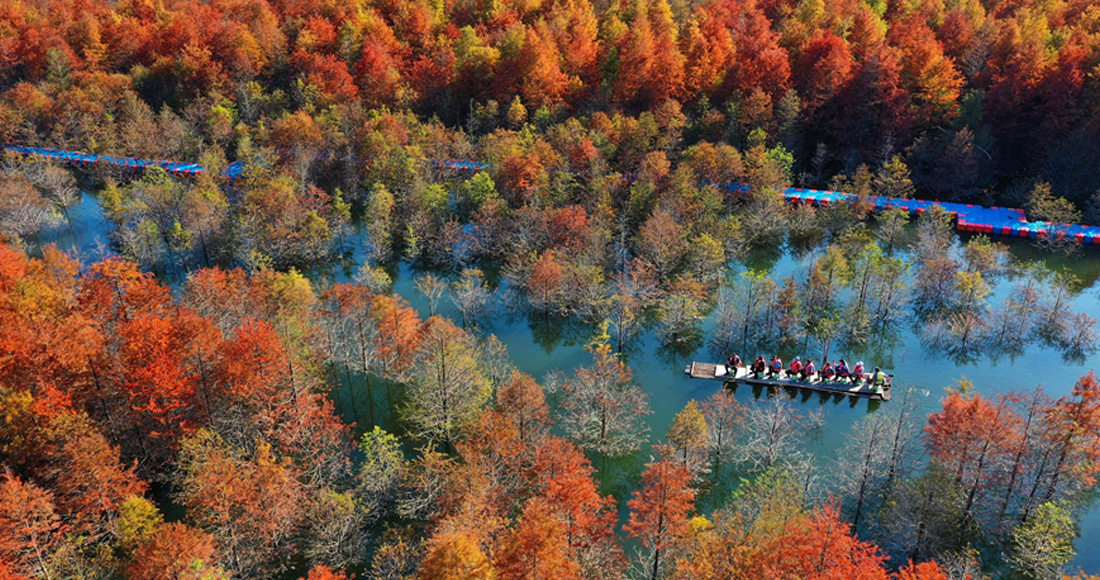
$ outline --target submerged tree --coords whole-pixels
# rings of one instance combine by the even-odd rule
[[[711,470],[717,475],[723,461],[733,457],[737,447],[737,437],[738,429],[743,423],[745,419],[746,409],[738,403],[732,393],[725,389],[721,389],[704,402],[701,409],[708,432],[707,436],[708,450],[712,456],[711,463]]]
[[[663,552],[669,547],[670,543],[688,524],[688,515],[693,506],[694,493],[689,485],[690,475],[688,469],[679,463],[663,460],[649,464],[642,476],[642,484],[628,503],[631,511],[630,521],[623,528],[633,537],[639,539],[648,551],[648,555],[645,559],[646,577],[650,580],[656,580],[660,577],[665,561],[661,559]]]
[[[656,330],[658,335],[667,346],[689,346],[698,340],[700,334],[699,325],[703,317],[703,301],[704,291],[694,281],[681,279],[675,283],[670,291],[657,305],[657,314],[659,322]]]
[[[633,383],[631,371],[611,349],[605,324],[586,348],[593,358],[592,366],[577,369],[575,377],[565,382],[560,409],[562,427],[572,440],[585,449],[608,456],[626,455],[639,449],[648,431],[643,420],[650,412],[646,395],[639,386]]]
[[[837,463],[836,472],[842,488],[849,500],[852,525],[857,529],[865,513],[874,510],[871,501],[881,490],[890,466],[890,447],[883,443],[888,440],[892,426],[888,417],[880,413],[872,414],[853,424],[850,436]]]
[[[437,312],[439,303],[447,290],[447,282],[441,277],[432,273],[426,273],[417,277],[415,283],[416,289],[427,298],[429,306],[429,316],[434,316]]]
[[[50,202],[39,193],[28,180],[19,176],[0,176],[0,233],[8,237],[12,242],[23,243],[37,239],[39,232],[53,221]]]
[[[459,432],[474,419],[479,411],[492,395],[492,388],[479,359],[477,343],[473,337],[439,316],[428,319],[424,333],[423,345],[416,363],[418,370],[410,379],[404,414],[413,433],[419,438],[451,448]]]
[[[878,218],[880,224],[877,233],[878,238],[888,251],[892,251],[895,247],[905,227],[909,222],[909,211],[903,208],[891,208],[881,213]]]
[[[797,412],[789,399],[782,393],[764,402],[759,402],[749,408],[742,431],[743,437],[738,450],[739,459],[746,464],[753,473],[766,471],[773,468],[783,468],[789,471],[795,468],[801,468],[805,457],[802,445],[808,432],[819,424],[820,416],[815,414],[803,415]]]
[[[731,288],[725,285],[719,289],[717,315],[713,344],[724,353],[739,350],[746,353],[760,338],[768,336],[763,333],[767,327],[764,317],[775,292],[775,284],[766,272],[749,269],[740,274]]]
[[[1063,506],[1055,503],[1047,502],[1038,507],[1032,517],[1015,529],[1012,534],[1008,561],[1012,568],[1020,578],[1028,580],[1042,580],[1059,577],[1064,567],[1074,556],[1073,540],[1077,535],[1077,527],[1069,511]]]
[[[925,430],[926,444],[935,466],[947,474],[952,474],[961,512],[957,526],[961,531],[977,529],[980,523],[989,521],[991,513],[977,513],[976,508],[993,506],[994,502],[987,496],[992,490],[991,483],[999,479],[1000,470],[1011,452],[1020,420],[1006,397],[989,400],[979,394],[968,393],[967,383],[963,383],[960,389],[952,389],[944,399],[942,410],[929,416]]]
[[[462,271],[457,280],[452,283],[451,289],[452,295],[451,299],[462,314],[462,322],[463,328],[478,323],[479,319],[490,305],[491,292],[486,285],[481,270],[473,268],[469,268]]]
[[[710,446],[710,436],[711,430],[708,426],[706,417],[695,400],[691,400],[675,417],[666,434],[669,444],[673,452],[671,459],[686,467],[693,478],[697,478],[706,470],[707,462],[707,453]]]
[[[1066,225],[1080,223],[1082,216],[1081,212],[1069,200],[1054,195],[1050,184],[1045,182],[1038,182],[1028,195],[1027,209],[1032,219],[1048,223],[1040,230],[1041,238],[1040,243],[1048,247],[1056,249],[1074,248],[1074,241],[1071,237],[1066,235]]]

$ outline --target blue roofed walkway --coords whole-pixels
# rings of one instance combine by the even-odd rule
[[[142,170],[152,167],[158,167],[175,176],[190,177],[205,173],[206,168],[200,164],[163,160],[156,160],[102,155],[40,147],[28,147],[13,145],[4,145],[4,149],[25,155],[36,155],[61,162],[85,167],[106,166],[134,170]],[[233,162],[227,167],[223,174],[229,177],[236,177],[240,174],[241,166],[239,162]]]
[[[1100,245],[1100,227],[1074,224],[1053,224],[1049,222],[1029,221],[1023,209],[981,206],[970,204],[872,196],[866,199],[878,211],[894,208],[902,208],[917,216],[937,204],[956,219],[956,227],[961,231],[1027,238],[1038,238],[1053,234],[1059,238],[1067,237],[1089,245]],[[175,176],[190,177],[204,173],[207,169],[201,164],[100,155],[48,148],[4,145],[3,149],[26,155],[36,155],[66,163],[87,167],[102,165],[134,170],[158,167]],[[819,206],[855,200],[856,196],[849,193],[791,187],[782,192],[785,199],[793,203],[811,203]],[[488,164],[474,161],[450,159],[430,162],[437,168],[467,173],[474,173],[489,168]],[[243,166],[239,161],[228,165],[222,174],[232,179],[240,176]],[[747,185],[732,183],[722,186],[729,192],[744,192],[749,189]]]
[[[1051,232],[1058,238],[1069,237],[1085,244],[1100,244],[1100,227],[1074,224],[1055,224],[1039,221],[1029,221],[1023,209],[1016,208],[992,207],[960,203],[871,196],[866,199],[879,211],[893,208],[907,209],[910,214],[918,215],[936,205],[956,218],[956,227],[961,231],[1027,238],[1038,238],[1047,236]],[[816,205],[824,205],[855,200],[855,195],[842,192],[796,188],[789,188],[782,193],[786,199],[792,202],[812,203]]]

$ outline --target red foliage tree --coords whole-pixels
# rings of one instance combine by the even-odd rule
[[[1059,398],[1046,413],[1047,431],[1043,436],[1053,444],[1053,473],[1044,497],[1049,501],[1059,496],[1062,487],[1073,483],[1087,487],[1095,485],[1100,471],[1100,381],[1091,370],[1074,385],[1072,396]]]
[[[656,580],[660,575],[662,550],[669,546],[672,539],[687,526],[689,513],[693,508],[695,493],[689,485],[692,476],[684,465],[671,461],[663,460],[648,464],[643,474],[641,486],[628,503],[631,512],[629,521],[624,528],[632,538],[638,538],[651,552],[649,578]]]
[[[299,580],[348,580],[348,577],[344,571],[334,571],[329,567],[323,564],[317,564],[312,567],[307,575]]]
[[[851,533],[850,525],[842,520],[836,508],[827,507],[804,518],[799,518],[789,524],[777,544],[779,550],[771,564],[767,577],[830,580],[856,579],[863,580],[886,580],[888,576],[884,567],[885,558],[872,543],[858,540]]]
[[[435,535],[429,543],[417,578],[424,580],[491,580],[497,576],[492,563],[482,550],[473,534],[469,532],[456,532]]]
[[[919,124],[935,123],[953,117],[957,111],[962,79],[952,60],[944,55],[942,46],[937,41],[935,35],[919,14],[914,14],[890,27],[888,36],[892,45],[901,49],[902,77],[903,85],[912,96],[916,119]]]
[[[288,389],[290,384],[290,368],[284,345],[271,327],[267,323],[256,321],[246,321],[236,329],[236,334],[222,343],[217,354],[218,364],[215,375],[214,400],[217,404],[231,404],[253,409],[269,409],[275,404],[279,391]]]
[[[558,52],[562,59],[562,69],[569,77],[572,85],[575,78],[578,90],[573,93],[573,103],[583,104],[583,98],[598,89],[599,78],[599,54],[598,21],[591,2],[587,0],[561,0],[553,3],[548,16],[549,31],[557,45]]]
[[[853,65],[851,52],[846,42],[831,32],[819,30],[814,33],[809,43],[803,50],[794,68],[797,73],[795,83],[800,95],[805,99],[806,110],[811,113],[815,111],[839,93],[851,78]]]
[[[80,308],[87,317],[96,321],[108,335],[115,335],[120,324],[139,313],[147,315],[166,315],[172,302],[168,287],[157,281],[151,274],[141,272],[137,264],[116,259],[109,259],[92,265],[82,279],[79,295]]]
[[[747,95],[758,86],[769,92],[775,102],[788,90],[791,68],[787,51],[779,45],[779,34],[772,30],[771,22],[755,1],[741,2],[723,0],[714,4],[715,17],[720,19],[723,25],[733,30],[736,50],[733,68],[729,71],[719,97],[728,98],[735,95]]]
[[[558,260],[558,254],[552,250],[546,250],[539,258],[532,268],[527,285],[528,300],[532,307],[540,310],[549,311],[557,302],[558,298],[561,293],[564,280],[564,267]]]
[[[46,569],[50,548],[58,540],[58,533],[62,528],[60,517],[56,514],[52,494],[29,482],[25,482],[10,474],[4,474],[0,483],[0,568],[9,568],[18,573],[33,576]]]
[[[306,89],[314,91],[320,105],[325,106],[358,98],[358,88],[348,69],[346,64],[334,55],[310,53],[299,50],[292,57],[292,63],[299,72],[301,81]]]
[[[395,295],[391,296],[380,295],[372,299],[371,315],[380,330],[376,346],[381,360],[385,363],[386,372],[398,374],[406,369],[419,348],[422,338],[422,323],[416,312],[406,302]]]
[[[48,482],[53,492],[57,510],[67,523],[68,529],[94,540],[102,540],[113,531],[112,522],[117,517],[120,506],[129,496],[142,496],[149,486],[136,475],[136,465],[125,466],[120,460],[118,448],[110,444],[102,434],[83,416],[70,415],[53,420],[50,430],[54,439],[38,449],[44,462],[35,470],[44,482]]]
[[[496,408],[501,414],[515,425],[520,439],[529,444],[541,440],[545,435],[552,422],[549,417],[549,409],[542,387],[530,376],[518,371],[513,371],[512,376],[496,390]]]
[[[380,106],[400,104],[405,92],[399,57],[400,46],[392,30],[380,17],[372,14],[372,32],[365,36],[356,67],[356,77],[361,94],[368,105]]]
[[[527,29],[523,50],[520,56],[522,79],[520,90],[524,101],[536,107],[543,106],[551,106],[561,102],[568,87],[568,78],[561,68],[561,57],[556,46],[550,37],[549,31],[544,26]]]
[[[613,86],[613,95],[616,100],[628,104],[641,104],[647,108],[680,96],[683,89],[684,60],[678,46],[678,32],[668,4],[665,0],[636,0],[633,5],[633,17],[627,31],[623,33],[618,49],[619,66]]]
[[[204,532],[181,523],[172,522],[161,525],[137,547],[125,572],[127,580],[201,580],[226,577],[217,567],[219,557],[214,537]]]
[[[180,497],[190,517],[200,528],[214,536],[225,557],[226,566],[236,574],[247,575],[267,563],[287,554],[293,548],[287,541],[302,516],[304,493],[293,468],[286,462],[273,458],[269,445],[261,443],[251,458],[246,458],[236,449],[208,430],[201,430],[185,442],[181,456]]]
[[[972,510],[981,493],[987,492],[996,474],[995,466],[1003,464],[1011,454],[1018,439],[1017,429],[1021,421],[1009,404],[1009,400],[1003,397],[991,402],[980,395],[971,396],[958,391],[951,391],[944,400],[942,410],[929,416],[925,430],[926,444],[933,461],[955,477],[955,482],[965,499],[964,518],[972,518]]]
[[[130,407],[138,415],[138,421],[149,437],[173,442],[181,436],[194,430],[202,421],[198,396],[199,375],[181,359],[186,349],[187,336],[181,336],[178,319],[140,313],[121,325],[120,333],[123,343],[121,355],[121,386]]]
[[[548,223],[548,230],[553,244],[568,250],[576,250],[582,247],[589,233],[590,227],[590,222],[587,212],[583,207],[576,205],[570,205],[554,210],[550,215]]]
[[[587,457],[574,445],[558,437],[550,437],[536,449],[534,462],[531,469],[534,475],[534,486],[565,525],[568,541],[586,575],[607,566],[623,566],[623,554],[614,537],[615,503],[611,496],[601,496],[593,475],[595,471]]]
[[[527,503],[518,524],[505,540],[496,564],[498,575],[502,580],[569,580],[581,578],[579,565],[572,557],[565,526],[554,514],[552,509],[545,500],[534,498]]]
[[[909,562],[907,565],[902,567],[894,577],[898,580],[950,580],[950,578],[936,562],[925,562],[917,563]]]

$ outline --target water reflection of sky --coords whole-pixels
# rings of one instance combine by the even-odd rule
[[[985,357],[963,364],[927,351],[913,332],[904,329],[892,344],[857,352],[844,358],[861,358],[869,365],[894,369],[897,384],[913,384],[927,393],[921,400],[926,412],[936,409],[943,389],[964,376],[974,382],[975,388],[986,395],[1040,386],[1053,396],[1069,394],[1075,381],[1100,363],[1100,355],[1095,354],[1082,361],[1064,361],[1059,352],[1033,343],[1016,356]],[[704,343],[692,353],[673,353],[661,348],[651,332],[641,337],[627,356],[636,380],[648,392],[653,413],[648,419],[652,440],[662,439],[675,414],[691,399],[704,400],[721,387],[718,383],[688,379],[682,369],[691,360],[715,360]],[[509,316],[499,308],[489,328],[506,346],[519,369],[540,379],[553,370],[571,371],[590,360],[583,348],[591,329],[559,320],[531,320],[523,316]],[[1068,270],[1081,279],[1082,289],[1071,307],[1100,319],[1100,249],[1089,249],[1070,257],[1045,252],[1024,241],[1007,239],[1013,256],[1020,261],[1042,261],[1048,268]],[[75,248],[85,262],[100,257],[107,243],[109,225],[93,197],[87,194],[72,212],[73,227],[63,222],[41,238],[46,242],[55,242],[62,248]],[[869,411],[868,401],[837,400],[815,396],[797,398],[806,409],[821,409],[825,426],[811,438],[810,449],[824,466],[829,464],[843,444],[852,423]],[[802,276],[817,249],[785,249],[751,255],[748,266],[769,271],[778,280],[788,275]],[[605,489],[621,497],[628,493],[649,453],[646,449],[635,457],[599,465]],[[1070,566],[1100,573],[1100,551],[1085,549],[1100,542],[1100,510],[1095,505],[1082,521],[1077,557]],[[313,278],[346,281],[353,277],[362,254],[363,236],[354,234],[349,241],[353,248],[350,262],[309,273]],[[427,301],[414,290],[411,267],[403,264],[394,271],[395,291],[426,317]],[[1003,278],[995,287],[989,302],[999,304],[1009,293],[1012,281]],[[457,318],[455,308],[445,301],[441,308],[442,314]],[[754,397],[751,391],[742,387],[736,395],[745,403]],[[342,408],[348,408],[346,391],[338,394]],[[836,358],[847,354],[834,348],[830,356]],[[745,360],[759,353],[740,353]],[[708,319],[703,327],[708,330],[713,321]]]

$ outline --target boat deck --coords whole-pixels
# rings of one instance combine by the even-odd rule
[[[763,377],[759,379],[753,378],[747,367],[740,368],[736,375],[728,374],[727,365],[702,362],[692,362],[684,371],[693,378],[721,381],[725,383],[741,383],[776,388],[781,387],[806,390],[823,393],[865,398],[876,400],[889,401],[891,397],[891,386],[893,375],[887,374],[886,386],[880,392],[861,381],[857,384],[837,382],[823,382],[818,379],[807,381]]]

